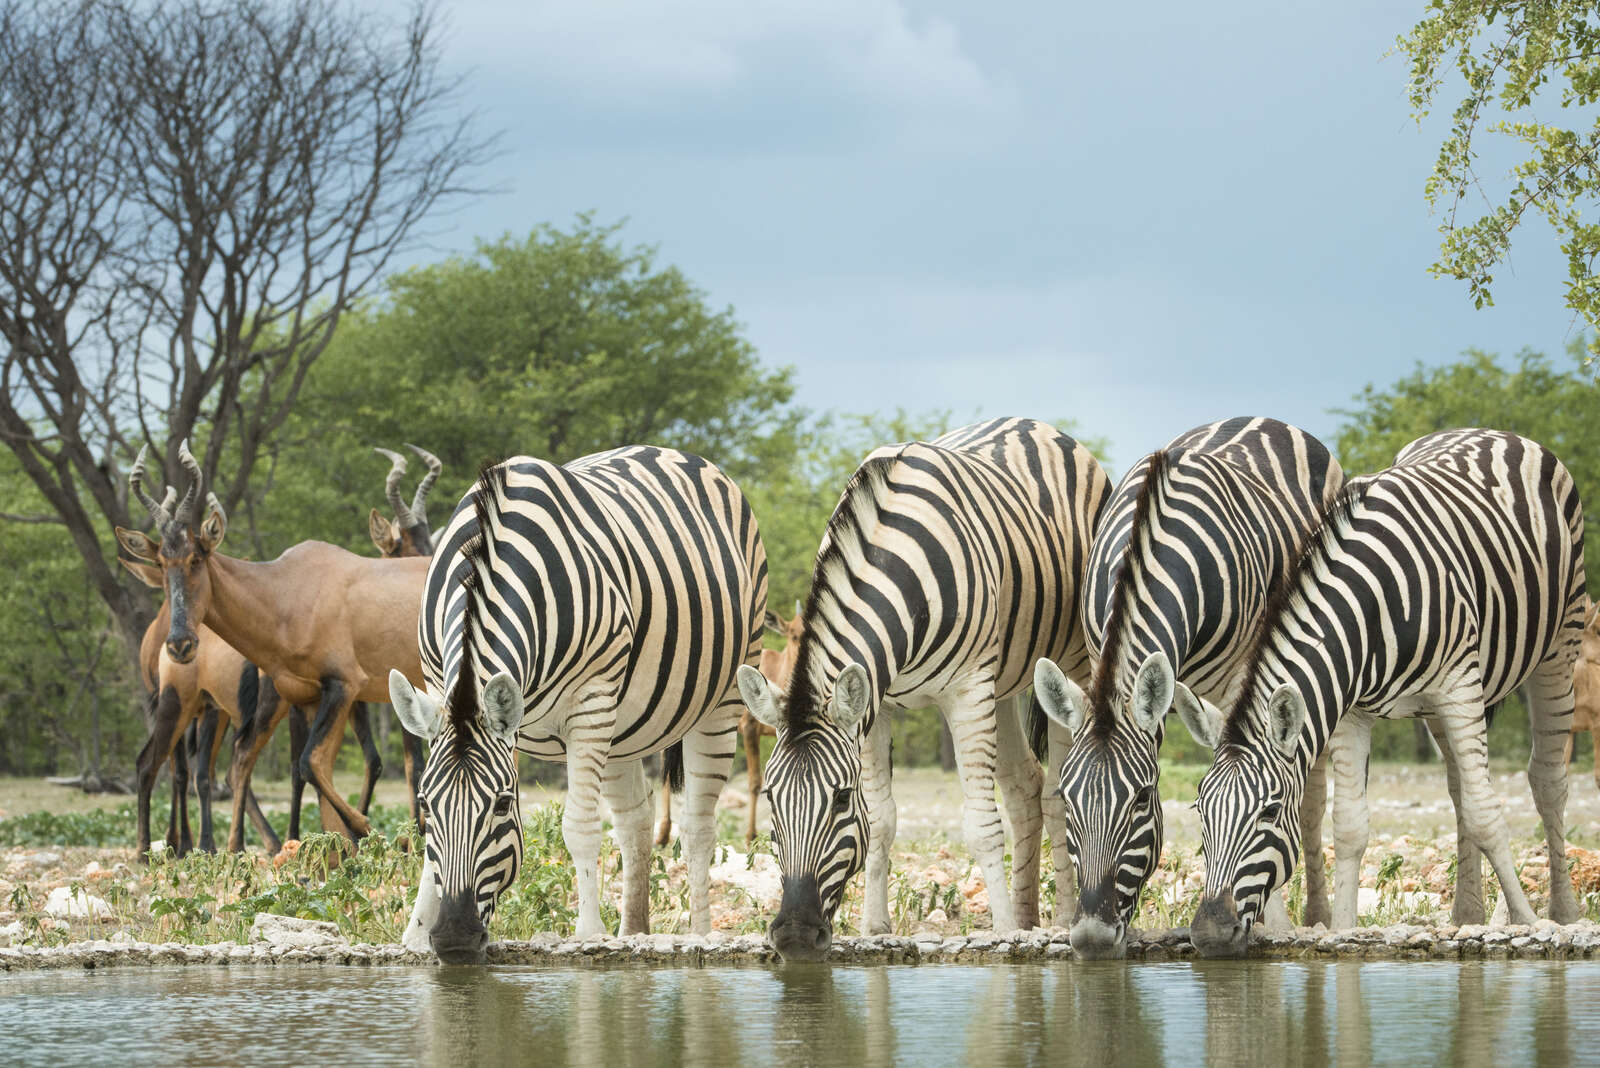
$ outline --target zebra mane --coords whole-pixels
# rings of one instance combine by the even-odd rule
[[[1304,578],[1326,552],[1341,526],[1349,521],[1355,508],[1362,500],[1370,483],[1366,478],[1345,483],[1319,522],[1306,536],[1297,559],[1270,587],[1242,677],[1243,681],[1232,708],[1225,715],[1218,747],[1245,743],[1252,718],[1249,710],[1253,694],[1260,685],[1264,658],[1269,639],[1299,593]]]
[[[456,682],[450,693],[449,708],[451,722],[456,726],[455,737],[458,745],[464,745],[467,734],[466,727],[479,717],[478,692],[473,656],[476,635],[481,619],[485,578],[493,564],[492,548],[494,524],[506,486],[507,473],[504,461],[490,461],[481,466],[477,487],[470,497],[477,524],[477,531],[462,545],[461,554],[467,566],[460,584],[464,596],[460,637],[462,651]]]
[[[1121,653],[1129,626],[1129,599],[1135,583],[1135,569],[1142,570],[1135,550],[1141,533],[1149,526],[1159,488],[1166,475],[1170,458],[1168,450],[1161,450],[1152,454],[1138,497],[1120,572],[1111,593],[1111,603],[1097,671],[1091,683],[1088,701],[1090,733],[1102,742],[1109,738],[1117,718],[1112,705],[1115,699]]]
[[[821,549],[815,559],[811,584],[802,612],[807,624],[801,638],[783,712],[785,730],[793,735],[803,731],[818,720],[823,695],[818,693],[813,677],[813,668],[818,657],[826,656],[817,637],[819,629],[810,622],[821,619],[821,608],[825,593],[825,571],[842,563],[846,541],[859,541],[867,514],[876,517],[879,494],[886,484],[889,468],[899,459],[897,454],[867,458],[850,478],[826,526]]]

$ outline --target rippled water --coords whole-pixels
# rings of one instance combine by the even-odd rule
[[[1511,962],[1417,963],[1182,962],[1159,964],[652,969],[135,968],[0,976],[0,1063],[125,1065],[150,1063],[355,1064],[417,1059],[438,1064],[561,1063],[624,1066],[688,1064],[1056,1064],[1081,1065],[1237,1063],[1562,1065],[1600,1060],[1600,963]]]

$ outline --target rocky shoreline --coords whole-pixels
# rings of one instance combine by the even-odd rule
[[[5,972],[113,967],[307,965],[355,966],[434,965],[433,955],[414,953],[397,944],[349,944],[331,924],[262,916],[246,944],[232,942],[209,945],[96,940],[55,947],[0,947],[0,969]],[[1320,927],[1252,938],[1249,959],[1460,960],[1583,960],[1600,958],[1600,924],[1586,920],[1564,927],[1547,920],[1532,926],[1395,926],[1328,931]],[[692,967],[773,964],[779,959],[762,936],[714,934],[707,936],[652,935],[565,940],[553,935],[488,946],[491,964],[582,966],[657,965]],[[1011,963],[1073,959],[1066,929],[1052,928],[999,937],[988,931],[950,938],[931,931],[920,935],[839,938],[830,959],[841,964]],[[1183,928],[1132,933],[1127,957],[1133,961],[1171,961],[1196,956]]]

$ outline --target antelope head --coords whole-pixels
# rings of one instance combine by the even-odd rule
[[[400,483],[407,470],[408,460],[398,453],[384,448],[374,448],[376,452],[390,460],[391,468],[385,480],[386,497],[395,514],[393,519],[386,518],[376,509],[370,510],[369,529],[373,543],[386,558],[432,555],[431,533],[425,510],[426,497],[439,475],[443,466],[437,457],[414,445],[407,444],[425,463],[430,471],[420,482],[409,507],[400,493]]]
[[[198,647],[197,621],[204,619],[212,596],[208,560],[224,537],[227,517],[214,493],[208,492],[202,521],[195,525],[195,506],[204,477],[185,440],[179,446],[179,459],[192,481],[180,501],[175,488],[167,488],[163,502],[157,503],[143,488],[147,448],[142,448],[129,477],[130,490],[146,509],[156,528],[158,539],[119,527],[115,529],[119,544],[134,560],[122,562],[124,567],[151,586],[165,589],[171,621],[165,649],[177,664],[191,663]]]

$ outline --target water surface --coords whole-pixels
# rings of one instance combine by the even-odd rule
[[[436,1064],[576,1064],[625,1068],[659,1065],[904,1064],[1192,1065],[1206,1063],[1562,1065],[1600,1059],[1600,962],[1252,962],[1225,962],[656,969],[323,967],[118,969],[0,975],[0,1062],[7,1064],[386,1064],[415,1060]]]

